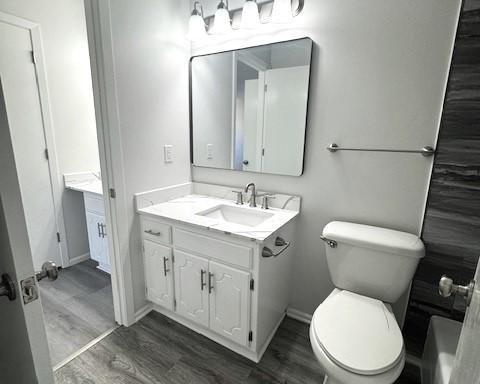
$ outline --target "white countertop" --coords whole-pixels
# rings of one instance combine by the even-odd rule
[[[64,175],[65,188],[81,192],[91,193],[101,195],[103,195],[103,190],[102,181],[96,173],[92,172],[87,173],[71,174]]]
[[[229,200],[201,195],[192,194],[165,202],[138,209],[138,213],[159,218],[167,219],[186,224],[193,225],[220,232],[226,232],[238,237],[262,241],[266,239],[283,226],[297,216],[299,212],[290,210],[274,208],[267,210],[262,210],[260,207],[252,208],[247,205],[240,206],[244,209],[253,210],[270,213],[274,215],[257,226],[252,227],[198,215],[197,214],[219,205],[226,205],[234,207],[239,207],[233,201]]]

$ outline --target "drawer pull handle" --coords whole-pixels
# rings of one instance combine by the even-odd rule
[[[164,276],[167,276],[167,272],[169,272],[169,269],[167,269],[167,263],[169,259],[167,257],[163,257],[163,262],[164,272]]]
[[[214,276],[214,274],[213,273],[209,273],[208,283],[209,293],[211,293],[213,289],[212,279]]]
[[[101,232],[101,223],[97,223],[98,236],[100,239],[102,235]]]
[[[204,281],[204,277],[206,273],[206,271],[202,269],[201,270],[201,289],[203,292],[205,285],[206,287],[206,282]]]
[[[150,229],[149,230],[145,230],[144,232],[151,235],[159,237],[161,236],[161,232],[156,232]]]
[[[275,241],[275,246],[279,246],[283,247],[279,250],[280,251],[274,252],[268,247],[264,247],[262,251],[262,257],[267,258],[272,257],[276,257],[280,255],[282,253],[289,247],[291,243],[290,242],[286,242],[283,238],[279,237],[277,237]]]

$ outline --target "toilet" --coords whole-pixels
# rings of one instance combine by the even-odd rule
[[[328,267],[335,288],[314,312],[310,327],[310,340],[315,355],[326,374],[324,384],[389,384],[395,382],[402,372],[405,362],[405,351],[402,334],[391,307],[408,288],[420,260],[425,254],[424,245],[418,236],[408,233],[366,225],[346,222],[334,221],[325,226],[321,238],[325,242]]]

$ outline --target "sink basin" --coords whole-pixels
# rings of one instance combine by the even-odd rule
[[[202,212],[196,214],[202,216],[203,216],[215,219],[226,222],[238,224],[246,226],[254,227],[259,225],[265,221],[273,216],[273,214],[252,209],[245,208],[226,205],[219,205]]]

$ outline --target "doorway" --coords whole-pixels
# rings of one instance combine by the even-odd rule
[[[62,136],[65,126],[54,122],[51,113],[52,109],[61,109],[63,105],[50,102],[48,79],[56,75],[48,72],[45,63],[56,59],[44,55],[39,24],[20,17],[0,12],[0,73],[2,88],[20,188],[21,197],[35,272],[40,272],[46,264],[58,267],[58,277],[54,281],[46,279],[39,280],[39,292],[49,347],[52,368],[58,369],[90,345],[113,331],[121,321],[116,317],[118,302],[115,298],[115,278],[114,255],[110,255],[107,239],[112,227],[107,219],[99,159],[97,169],[85,169],[80,165],[77,172],[65,172],[58,151],[58,137]],[[81,154],[83,148],[81,144],[71,143],[78,148],[72,156]],[[80,102],[91,103],[90,109],[94,111],[92,98]],[[100,153],[96,139],[95,133],[96,154]],[[84,63],[89,66],[88,52]],[[84,45],[88,47],[86,33]]]

